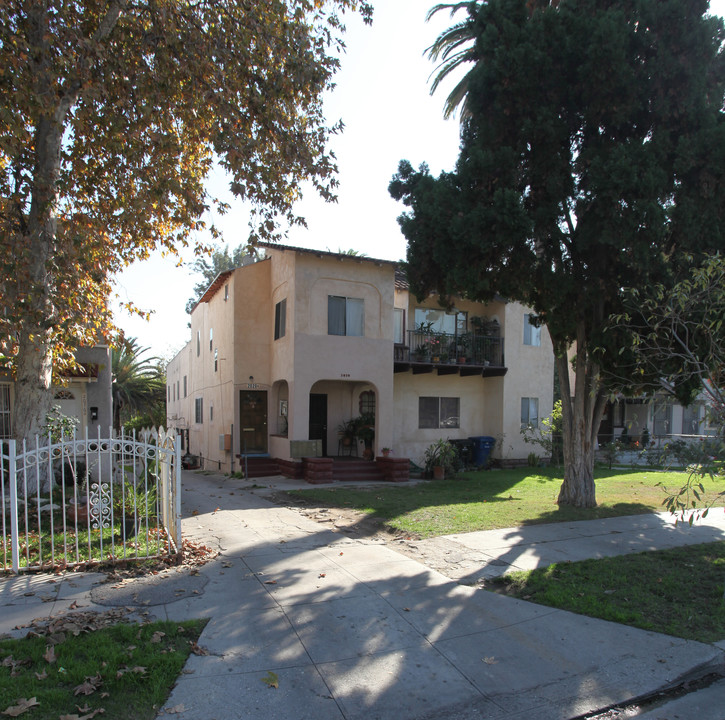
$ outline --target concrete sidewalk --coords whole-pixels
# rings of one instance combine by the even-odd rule
[[[246,482],[219,476],[184,473],[184,537],[219,548],[220,555],[193,575],[186,567],[111,585],[95,574],[0,579],[0,633],[39,617],[55,617],[64,612],[132,606],[156,619],[210,618],[199,642],[210,655],[192,655],[159,717],[171,716],[185,720],[277,719],[418,720],[438,718],[515,718],[531,720],[565,720],[654,692],[695,671],[723,666],[725,644],[706,645],[592,619],[489,593],[459,583],[379,542],[351,539],[285,508],[271,504]],[[667,518],[655,515],[450,536],[444,540],[466,553],[480,554],[483,562],[469,569],[470,577],[548,562],[725,538],[725,512],[712,513],[707,527],[673,528]],[[719,715],[697,712],[698,720],[722,718],[725,698],[715,704]],[[263,680],[271,671],[278,677],[279,689],[270,688]],[[725,694],[722,683],[708,692]]]

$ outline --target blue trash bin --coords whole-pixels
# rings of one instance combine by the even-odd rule
[[[473,444],[473,450],[472,461],[475,466],[484,466],[487,464],[489,456],[496,442],[494,437],[488,436],[478,436],[474,437],[469,437],[469,439]]]

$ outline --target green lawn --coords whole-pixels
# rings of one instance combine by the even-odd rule
[[[142,625],[123,623],[75,634],[84,628],[69,626],[48,636],[31,634],[23,639],[0,639],[0,715],[29,717],[35,720],[56,720],[60,717],[100,717],[118,720],[151,720],[165,701],[189,654],[205,652],[196,643],[206,621],[202,621],[160,622]]]
[[[555,468],[538,469],[520,468],[516,469],[463,473],[457,478],[406,486],[398,485],[370,488],[338,487],[297,491],[291,494],[305,501],[332,507],[351,508],[373,515],[395,529],[423,537],[532,524],[584,520],[661,511],[665,493],[659,483],[673,490],[683,485],[687,476],[682,472],[661,472],[650,470],[596,470],[597,508],[579,509],[557,505],[556,501],[563,477],[563,470]],[[705,489],[713,495],[725,489],[725,478],[704,481]]]
[[[703,642],[715,642],[725,639],[725,601],[722,596],[725,583],[725,541],[603,559],[558,564],[528,572],[517,572],[498,578],[486,580],[485,588],[541,604],[645,629]]]

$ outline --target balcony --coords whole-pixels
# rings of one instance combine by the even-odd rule
[[[394,344],[394,372],[404,372],[411,370],[413,374],[429,373],[436,371],[438,375],[457,374],[464,376],[480,375],[484,377],[505,376],[507,369],[504,364],[504,345],[503,338],[497,335],[480,335],[471,333],[453,334],[423,332],[415,330],[407,332],[407,344]]]

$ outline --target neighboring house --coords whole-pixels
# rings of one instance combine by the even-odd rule
[[[87,428],[89,438],[97,435],[100,426],[102,435],[107,435],[112,423],[112,395],[111,350],[106,346],[98,346],[91,348],[81,348],[76,353],[76,358],[81,368],[63,377],[63,384],[53,387],[54,400],[53,404],[59,406],[62,414],[78,419],[78,435],[82,436]],[[11,378],[0,374],[0,438],[10,438],[12,434],[12,411],[14,400],[14,384]]]
[[[312,451],[308,440],[318,440],[323,455],[337,456],[345,452],[337,429],[344,422],[368,412],[375,417],[374,455],[389,446],[395,455],[422,463],[425,447],[442,437],[453,439],[490,435],[500,441],[494,455],[505,460],[524,460],[530,452],[519,433],[522,423],[536,423],[551,412],[553,401],[553,352],[548,333],[529,324],[529,311],[521,305],[499,299],[487,305],[461,300],[447,313],[433,297],[418,304],[393,261],[267,244],[265,260],[218,275],[191,313],[191,340],[167,366],[167,414],[169,427],[180,430],[185,450],[204,459],[205,466],[227,471],[239,466],[238,455],[246,451],[289,461]]]
[[[660,444],[668,439],[693,439],[706,435],[717,435],[717,429],[709,425],[705,399],[700,399],[688,406],[682,406],[672,397],[662,392],[637,398],[629,398],[621,397],[608,404],[600,427],[599,438],[599,445],[623,438],[623,433],[634,442],[639,440],[645,428],[650,436],[650,442]]]

